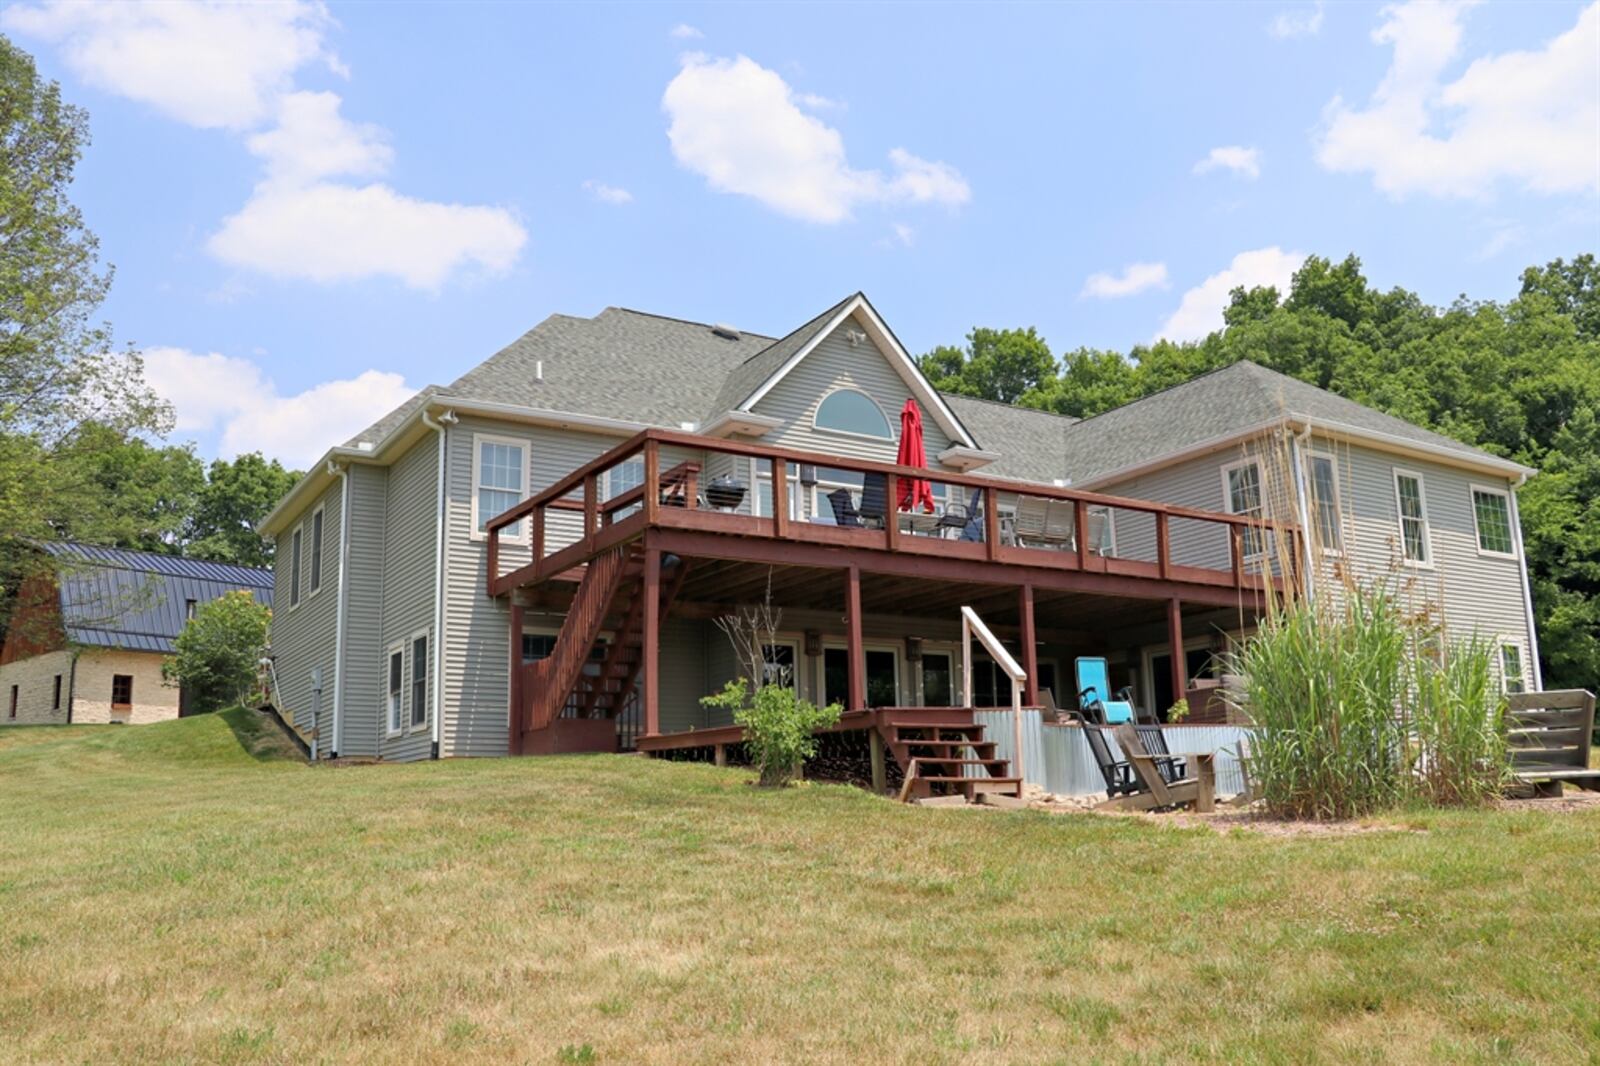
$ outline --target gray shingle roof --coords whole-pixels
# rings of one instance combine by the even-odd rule
[[[258,602],[271,606],[274,575],[268,570],[108,547],[58,542],[41,546],[61,562],[58,578],[62,622],[70,640],[84,645],[170,653],[186,622],[186,600],[204,603],[233,590],[249,590]]]
[[[736,409],[795,354],[807,346],[845,305],[862,294],[858,292],[848,296],[789,334],[749,358],[729,372],[705,416],[708,420],[727,411]]]
[[[1246,360],[1242,361],[1070,426],[1064,436],[1066,474],[1074,484],[1080,484],[1293,414],[1387,435],[1480,458],[1488,453]]]
[[[950,393],[941,393],[942,397],[983,449],[999,453],[1001,458],[975,472],[984,475],[1048,483],[1065,477],[1064,436],[1067,429],[1078,421],[1073,417]]]

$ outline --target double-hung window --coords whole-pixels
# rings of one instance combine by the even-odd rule
[[[324,510],[320,508],[312,515],[310,573],[309,590],[313,595],[320,590],[322,582],[322,561],[324,538]]]
[[[1430,536],[1422,476],[1413,472],[1396,469],[1394,472],[1401,542],[1402,560],[1408,564],[1418,566],[1432,566]]]
[[[1477,545],[1481,554],[1514,557],[1516,552],[1512,523],[1509,492],[1503,490],[1472,485],[1471,490]]]
[[[300,578],[302,558],[303,526],[297,526],[291,537],[291,547],[289,563],[290,567],[290,608],[297,606],[300,600]]]
[[[411,728],[419,728],[427,722],[427,698],[428,638],[425,634],[413,637],[411,655]]]
[[[1342,550],[1341,521],[1336,466],[1332,456],[1312,454],[1310,458],[1310,484],[1315,527],[1320,546],[1324,551],[1337,552]]]
[[[1261,464],[1254,458],[1223,466],[1224,491],[1227,513],[1260,521],[1265,518]],[[1266,551],[1263,531],[1253,524],[1241,531],[1243,552],[1247,558],[1259,557]]]
[[[644,483],[644,463],[641,457],[621,463],[607,471],[605,499],[609,500]],[[642,508],[642,504],[635,504],[613,513],[613,521],[634,513]]]
[[[1499,650],[1501,679],[1504,692],[1508,694],[1523,693],[1526,688],[1521,649],[1518,644],[1507,642],[1501,644]]]
[[[391,650],[388,657],[386,719],[386,732],[391,735],[397,734],[401,731],[403,724],[404,653],[402,648],[396,647]]]
[[[489,520],[521,502],[527,492],[527,451],[524,443],[513,439],[479,435],[475,438],[473,519],[475,533],[483,535]],[[502,529],[502,537],[520,539],[523,535],[524,523],[519,521]]]
[[[755,488],[754,513],[759,516],[771,517],[774,513],[773,500],[774,496],[770,462],[759,459],[751,459]],[[804,507],[800,494],[799,467],[793,463],[786,463],[786,504],[789,518],[797,521],[802,519]]]

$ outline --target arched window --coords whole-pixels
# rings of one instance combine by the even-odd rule
[[[865,394],[853,389],[839,389],[826,397],[818,407],[814,420],[815,427],[870,437],[893,440],[893,434],[889,421],[875,402]]]

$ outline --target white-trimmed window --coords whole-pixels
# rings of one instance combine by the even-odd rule
[[[1246,459],[1222,466],[1222,486],[1227,513],[1260,521],[1265,518],[1262,467],[1257,459]],[[1260,557],[1266,550],[1263,531],[1254,525],[1242,530],[1242,549],[1246,558]]]
[[[428,704],[427,696],[428,656],[428,637],[426,633],[413,636],[411,643],[411,704],[410,723],[413,730],[423,727],[427,721]]]
[[[320,590],[322,583],[322,565],[324,538],[324,508],[318,507],[314,512],[311,519],[310,566],[310,581],[309,586],[310,594],[314,595]]]
[[[517,439],[476,433],[474,439],[472,520],[474,537],[484,537],[488,521],[519,503],[530,494],[526,442]],[[519,521],[501,530],[502,539],[521,541],[524,535],[524,523]]]
[[[865,393],[853,388],[840,388],[824,397],[818,406],[813,421],[815,429],[875,439],[895,440],[891,422],[879,405]]]
[[[756,488],[753,504],[755,515],[769,517],[773,515],[773,490],[769,462],[753,457],[750,461],[752,474],[751,479]],[[786,494],[788,513],[791,520],[803,520],[803,506],[798,465],[787,462]]]
[[[1426,567],[1432,565],[1431,541],[1423,480],[1419,473],[1395,468],[1394,473],[1402,559],[1408,565]]]
[[[763,645],[763,684],[776,684],[799,691],[799,643],[793,640],[779,640]]]
[[[1336,461],[1330,455],[1312,453],[1309,458],[1310,505],[1320,546],[1325,552],[1336,553],[1342,552],[1342,523]]]
[[[1516,642],[1502,641],[1499,647],[1499,660],[1502,688],[1505,693],[1510,694],[1521,693],[1527,691],[1521,646]]]
[[[389,649],[387,660],[387,690],[385,712],[385,724],[386,734],[390,736],[398,735],[402,730],[404,722],[403,709],[405,673],[403,645],[395,645]]]
[[[1508,491],[1474,484],[1470,489],[1472,500],[1477,547],[1481,554],[1516,558],[1516,548],[1512,522],[1510,496]]]
[[[290,591],[289,604],[291,608],[297,606],[300,601],[300,580],[302,560],[303,530],[303,524],[296,527],[291,536],[291,546],[289,563],[290,569]]]

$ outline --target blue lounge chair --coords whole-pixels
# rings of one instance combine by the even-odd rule
[[[1111,694],[1108,663],[1104,657],[1080,657],[1075,659],[1075,674],[1080,711],[1087,717],[1096,719],[1103,725],[1114,725],[1135,720],[1132,704],[1125,699],[1112,699]]]

